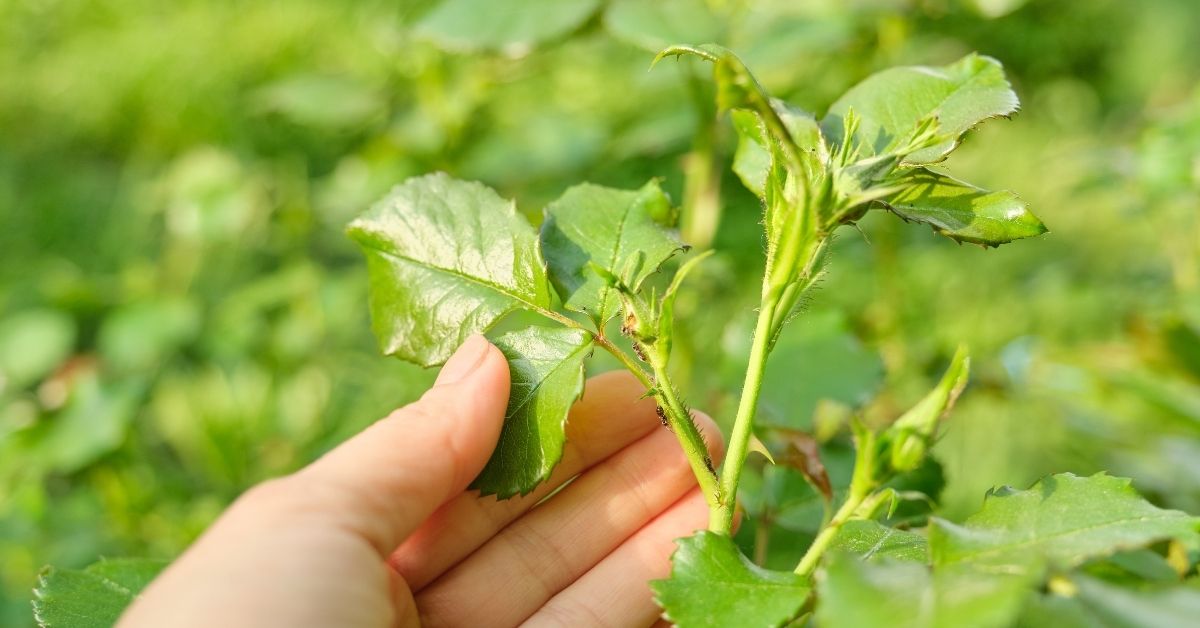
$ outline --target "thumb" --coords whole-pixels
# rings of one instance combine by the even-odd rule
[[[446,363],[433,386],[418,401],[397,410],[332,451],[292,478],[317,489],[331,489],[338,502],[330,515],[342,519],[338,522],[359,533],[386,556],[443,502],[463,491],[481,470],[494,449],[500,433],[507,404],[510,384],[507,362],[499,350],[479,334],[468,339]]]

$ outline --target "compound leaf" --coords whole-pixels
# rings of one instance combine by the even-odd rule
[[[601,326],[617,312],[620,302],[616,290],[589,266],[593,264],[617,277],[623,283],[636,291],[645,278],[684,246],[666,228],[671,216],[670,202],[655,180],[637,190],[623,190],[585,183],[568,189],[562,196],[548,205],[540,236],[551,280],[568,308],[586,313]]]
[[[853,87],[832,105],[822,124],[827,137],[839,140],[843,137],[846,116],[851,109],[861,118],[855,137],[860,156],[865,157],[883,153],[897,142],[909,138],[923,121],[936,116],[939,141],[904,156],[904,164],[919,165],[941,161],[956,147],[966,132],[986,119],[1013,114],[1019,109],[1019,102],[1004,74],[1001,63],[989,57],[972,54],[952,64],[940,67],[911,66],[888,69],[871,76]]]
[[[831,552],[839,550],[865,560],[889,559],[924,564],[928,562],[928,543],[924,536],[913,532],[888,527],[872,520],[851,520],[841,526],[834,537],[830,547]]]
[[[670,578],[651,582],[651,588],[667,619],[682,628],[737,626],[773,627],[785,625],[799,615],[811,591],[807,579],[792,573],[766,570],[754,564],[742,555],[729,537],[704,531],[678,541],[678,548],[672,556],[673,569]]]
[[[1160,540],[1173,538],[1196,539],[1200,531],[1200,519],[1178,511],[1159,509],[1138,495],[1128,479],[1099,474],[1088,477],[1060,474],[1045,478],[1026,491],[1006,487],[990,491],[981,510],[960,525],[936,518],[931,520],[930,545],[934,564],[975,563],[1019,569],[1032,561],[1047,560],[1057,567],[1072,567],[1092,558],[1110,555],[1118,551],[1139,548]]]
[[[824,628],[857,628],[863,626],[886,626],[898,628],[951,628],[966,626],[982,628],[1010,626],[1018,615],[1032,584],[1026,576],[983,573],[961,566],[932,570],[923,565],[906,562],[865,563],[843,554],[833,558],[819,579],[817,621]]]
[[[120,615],[136,596],[165,566],[166,562],[144,559],[116,559],[100,561],[82,570],[60,569],[50,566],[43,569],[34,590],[33,610],[36,621],[41,628],[107,628],[115,624]]]
[[[1029,209],[1026,203],[1010,192],[990,192],[940,173],[921,168],[915,168],[901,176],[896,183],[903,188],[899,192],[883,200],[883,204],[894,213],[905,219],[930,225],[935,231],[958,241],[994,246],[1046,233],[1048,229]]]
[[[470,336],[486,330],[507,313],[520,308],[547,308],[550,304],[549,288],[534,229],[516,212],[514,204],[480,183],[455,180],[441,172],[407,180],[392,190],[386,197],[349,225],[348,232],[366,254],[370,279],[370,306],[373,329],[384,352],[425,366],[441,364]]]
[[[444,49],[465,52],[480,50],[496,50],[514,54],[524,53],[536,45],[564,35],[578,28],[594,14],[599,6],[601,0],[556,0],[550,3],[539,0],[506,0],[502,3],[491,0],[445,0],[416,23],[415,32],[430,39]]]
[[[592,349],[592,336],[582,330],[533,326],[497,337],[493,341],[508,360],[511,380],[510,396],[504,423],[496,449],[472,486],[485,495],[494,494],[501,499],[528,493],[547,478],[561,459],[565,436],[565,426],[570,408],[584,391],[584,361]]]

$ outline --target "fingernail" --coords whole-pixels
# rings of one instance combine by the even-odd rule
[[[435,381],[435,385],[441,385],[458,383],[467,377],[479,366],[487,352],[490,344],[485,337],[479,334],[474,334],[466,340],[444,365]]]

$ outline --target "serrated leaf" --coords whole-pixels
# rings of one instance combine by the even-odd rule
[[[672,572],[670,578],[651,582],[651,588],[667,619],[682,628],[740,626],[769,627],[784,625],[798,616],[812,591],[806,579],[793,573],[772,571],[761,568],[742,555],[729,537],[703,531],[678,541],[678,548],[672,556]]]
[[[994,246],[1046,233],[1048,229],[1029,209],[1027,204],[1011,192],[990,192],[940,173],[917,167],[895,181],[900,191],[882,200],[883,204],[890,210],[905,219],[930,225],[936,232],[959,241]]]
[[[490,459],[471,486],[485,495],[495,494],[500,499],[530,492],[547,478],[561,459],[565,436],[565,426],[570,408],[584,391],[584,361],[592,349],[592,335],[578,329],[539,327],[535,326],[499,336],[492,341],[508,359],[511,382],[510,396],[504,423],[498,443]]]
[[[995,489],[986,497],[982,510],[960,525],[936,518],[932,519],[929,536],[934,564],[975,563],[1019,569],[1033,561],[1046,560],[1058,567],[1072,567],[1092,558],[1110,555],[1118,551],[1143,547],[1159,540],[1175,538],[1195,539],[1200,532],[1200,519],[1178,511],[1159,509],[1138,495],[1128,479],[1099,474],[1088,477],[1062,474],[1045,478],[1027,490]]]
[[[704,0],[658,0],[652,3],[641,0],[613,0],[604,14],[604,23],[608,30],[618,38],[652,52],[656,52],[677,41],[714,41],[720,39],[725,29],[723,20],[711,10],[709,3]]]
[[[563,36],[579,27],[595,13],[601,0],[556,0],[550,3],[539,0],[507,0],[500,2],[489,0],[445,0],[416,23],[415,33],[431,40],[444,49],[465,52],[484,50],[502,51],[512,54],[523,54],[536,45]]]
[[[101,561],[81,570],[60,569],[46,566],[41,572],[34,590],[33,612],[38,625],[43,628],[108,628],[116,623],[121,614],[137,595],[165,566],[166,562],[142,559],[118,559]]]
[[[540,237],[551,280],[568,309],[587,313],[600,327],[619,310],[620,300],[615,288],[589,267],[591,263],[611,273],[625,285],[637,290],[646,277],[683,247],[663,223],[670,215],[670,202],[655,180],[638,190],[623,190],[585,183],[568,189],[562,196],[548,205]]]
[[[818,581],[817,621],[822,628],[858,628],[866,626],[887,626],[891,628],[981,628],[1010,626],[1017,616],[1032,584],[1027,577],[1017,575],[982,573],[961,566],[930,571],[925,565],[892,562],[866,563],[849,556],[834,556]]]
[[[888,69],[871,76],[850,89],[832,105],[821,125],[827,137],[840,139],[843,135],[844,118],[851,109],[862,119],[855,136],[861,157],[879,154],[895,142],[911,136],[921,122],[936,116],[938,133],[943,140],[904,156],[903,162],[912,166],[939,162],[956,147],[966,132],[986,119],[1011,115],[1019,109],[1019,102],[1004,74],[1001,63],[989,57],[972,54],[952,64],[940,67],[911,66]]]
[[[876,560],[885,559],[926,564],[929,559],[928,543],[924,536],[916,533],[888,527],[872,520],[855,519],[847,522],[838,530],[831,543],[830,549],[854,555],[862,560]]]
[[[361,247],[369,263],[371,324],[384,352],[427,367],[442,363],[470,336],[488,329],[505,314],[521,308],[547,308],[550,304],[549,288],[534,229],[516,211],[514,204],[480,183],[454,180],[442,172],[409,179],[349,225],[347,232]]]

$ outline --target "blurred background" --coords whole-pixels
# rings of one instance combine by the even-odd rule
[[[828,278],[774,354],[764,396],[763,424],[817,432],[836,482],[846,450],[838,416],[894,417],[934,382],[960,340],[974,350],[973,380],[935,450],[942,514],[955,519],[971,513],[994,484],[1027,485],[1048,472],[1125,474],[1159,505],[1200,512],[1200,4],[1192,0],[766,0],[508,0],[273,1],[9,0],[0,3],[0,626],[28,626],[30,589],[42,564],[79,567],[103,555],[172,558],[248,485],[302,465],[425,388],[433,374],[377,354],[367,320],[365,267],[342,227],[391,186],[409,176],[439,169],[497,187],[536,222],[545,203],[579,180],[633,188],[657,176],[685,208],[682,230],[695,245],[717,249],[679,301],[684,336],[674,363],[693,404],[728,420],[748,348],[762,254],[758,204],[728,172],[732,133],[713,110],[708,66],[670,60],[647,72],[654,51],[670,43],[720,42],[737,51],[773,93],[818,114],[845,89],[874,71],[898,64],[946,64],[973,50],[1001,59],[1024,104],[1021,115],[978,128],[945,166],[957,177],[1022,194],[1052,232],[992,250],[963,246],[876,212],[839,235]],[[763,488],[789,479],[756,470],[748,481],[749,534],[765,520],[803,544],[812,490]],[[798,546],[778,541],[760,560],[787,563]]]

